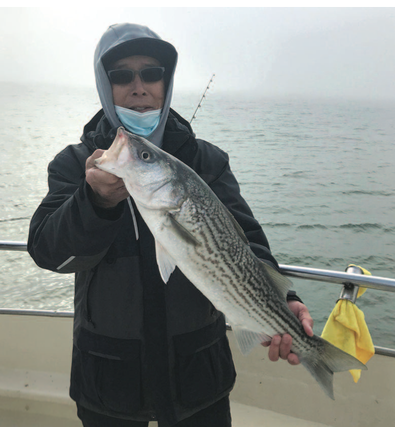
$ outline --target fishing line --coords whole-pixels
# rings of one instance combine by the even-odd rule
[[[15,221],[22,220],[26,220],[32,218],[29,216],[27,217],[12,218],[6,219],[0,219],[0,223],[3,222]]]

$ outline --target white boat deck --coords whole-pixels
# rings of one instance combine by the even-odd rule
[[[0,368],[1,383],[0,388],[0,427],[81,427],[81,423],[76,416],[76,408],[74,402],[68,397],[69,376],[63,373],[32,371]],[[326,427],[325,424],[304,420],[267,410],[231,401],[233,427],[257,427],[270,425],[276,427]],[[154,427],[158,423],[152,422],[149,427]]]
[[[236,386],[231,395],[233,427],[258,427],[262,426],[287,427],[394,427],[395,423],[395,358],[376,356],[370,361],[358,384],[354,383],[349,373],[336,374],[334,378],[335,401],[328,399],[303,367],[292,367],[283,361],[273,363],[268,361],[266,348],[257,348],[247,357],[242,356],[236,347],[231,333],[230,340],[238,374]],[[76,407],[69,397],[70,357],[72,346],[72,318],[0,314],[0,427],[82,427],[76,415]],[[157,423],[151,423],[149,427],[155,427]]]

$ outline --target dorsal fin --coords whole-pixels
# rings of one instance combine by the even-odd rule
[[[288,278],[284,276],[275,269],[263,261],[259,259],[261,267],[265,270],[266,274],[270,277],[271,283],[278,291],[281,296],[286,300],[287,294],[293,284]]]

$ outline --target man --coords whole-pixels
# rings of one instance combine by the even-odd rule
[[[224,316],[176,269],[166,286],[161,279],[156,262],[154,240],[120,179],[96,168],[93,162],[112,144],[119,126],[144,137],[190,166],[204,179],[241,225],[256,255],[276,267],[277,263],[271,254],[266,237],[240,194],[239,187],[230,169],[226,153],[205,141],[196,139],[189,124],[170,107],[177,54],[173,46],[162,40],[148,28],[132,24],[111,25],[102,37],[95,52],[95,77],[102,108],[85,127],[80,144],[67,146],[49,165],[49,191],[32,218],[28,243],[28,251],[39,266],[62,273],[75,272],[75,307],[73,353],[70,394],[77,404],[79,416],[85,427],[101,426],[134,427],[147,426],[148,421],[157,420],[160,426],[231,426],[229,397],[236,375],[226,335]],[[287,359],[292,365],[299,362],[295,354],[290,353],[291,336],[273,337],[269,352],[270,360]],[[312,321],[306,308],[294,293],[288,295],[289,306],[302,322],[307,333],[312,335]]]

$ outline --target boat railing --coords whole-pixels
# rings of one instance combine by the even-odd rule
[[[305,280],[320,281],[344,286],[339,299],[348,299],[355,303],[358,287],[368,288],[388,292],[395,292],[395,279],[359,274],[358,269],[353,267],[344,272],[305,267],[284,265],[280,264],[279,267],[283,275]],[[73,317],[73,312],[65,312],[46,310],[12,309],[0,308],[0,314],[18,314],[44,316],[59,317]],[[0,241],[0,250],[13,251],[27,251],[27,243],[22,241]],[[375,346],[375,352],[378,354],[395,357],[395,350],[383,347]]]
[[[26,242],[18,241],[0,241],[0,250],[17,251],[27,251],[27,244]]]

